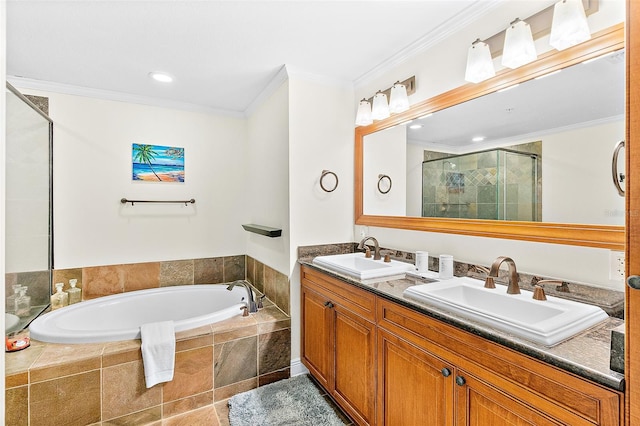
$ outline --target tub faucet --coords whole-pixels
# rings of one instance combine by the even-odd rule
[[[518,281],[518,274],[516,268],[515,262],[509,257],[503,256],[499,256],[493,263],[491,267],[488,275],[485,282],[485,287],[492,288],[489,286],[493,283],[493,279],[498,277],[498,273],[500,266],[503,262],[507,262],[509,273],[507,294],[520,294],[520,291]]]
[[[381,258],[380,249],[379,244],[376,238],[372,237],[364,237],[366,238],[362,239],[357,247],[360,251],[361,250],[365,249],[365,244],[368,240],[372,240],[374,244],[374,260],[380,260]]]
[[[256,303],[254,299],[253,292],[250,286],[246,281],[242,280],[238,280],[231,283],[226,289],[230,291],[237,285],[245,287],[248,295],[247,306],[250,313],[254,313],[258,312],[258,308]]]

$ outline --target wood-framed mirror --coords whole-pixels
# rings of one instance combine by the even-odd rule
[[[365,145],[382,131],[389,131],[404,123],[484,96],[498,91],[610,53],[624,49],[624,24],[619,24],[592,35],[591,40],[562,51],[551,51],[539,56],[538,60],[514,70],[503,70],[494,77],[478,84],[467,84],[416,104],[406,111],[364,127],[357,127],[355,133],[355,224],[362,225],[423,231],[541,242],[602,248],[624,251],[624,215],[622,210],[620,224],[596,223],[573,223],[562,221],[531,221],[527,219],[506,220],[471,218],[427,217],[423,214],[409,215],[393,212],[378,212],[370,207],[370,202],[365,200],[365,169],[368,175],[374,173],[365,162]],[[602,160],[609,162],[607,167],[611,168],[611,160]],[[385,173],[383,169],[375,173]],[[420,175],[424,178],[424,170]],[[459,180],[460,176],[452,176]]]

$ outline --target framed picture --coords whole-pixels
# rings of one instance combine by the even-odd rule
[[[164,182],[184,182],[185,177],[184,166],[184,148],[176,147],[154,145],[133,143],[132,148],[132,180],[137,181]]]

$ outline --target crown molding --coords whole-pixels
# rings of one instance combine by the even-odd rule
[[[422,52],[439,43],[453,34],[464,28],[471,23],[477,20],[491,12],[495,7],[508,0],[486,0],[482,1],[478,1],[468,7],[461,13],[440,24],[431,31],[407,46],[386,60],[359,77],[353,82],[356,89],[360,88],[370,81],[384,74],[414,56]]]
[[[122,102],[195,112],[212,114],[236,118],[245,118],[245,114],[242,112],[212,108],[201,105],[184,102],[180,102],[157,98],[130,94],[121,92],[98,89],[41,80],[32,79],[15,76],[7,76],[7,81],[15,87],[26,89],[48,91],[52,92],[87,97]]]
[[[288,74],[286,65],[282,65],[276,74],[260,93],[253,100],[247,107],[243,112],[243,116],[246,118],[250,116],[257,110],[260,105],[268,99],[271,95],[277,91],[284,82],[288,80],[289,76]]]

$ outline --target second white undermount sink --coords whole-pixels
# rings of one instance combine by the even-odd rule
[[[404,293],[405,296],[449,311],[455,314],[548,347],[553,346],[607,319],[608,315],[600,307],[549,296],[546,301],[533,300],[531,291],[521,290],[521,294],[511,295],[506,293],[506,287],[500,285],[493,289],[485,289],[483,281],[467,278],[455,278],[446,281],[409,287]]]
[[[320,256],[314,258],[313,264],[332,270],[336,272],[357,278],[364,281],[381,278],[387,278],[395,276],[402,277],[407,271],[414,270],[414,266],[412,264],[391,260],[391,262],[385,262],[382,260],[373,260],[373,258],[366,258],[364,253],[351,253],[347,254]]]

